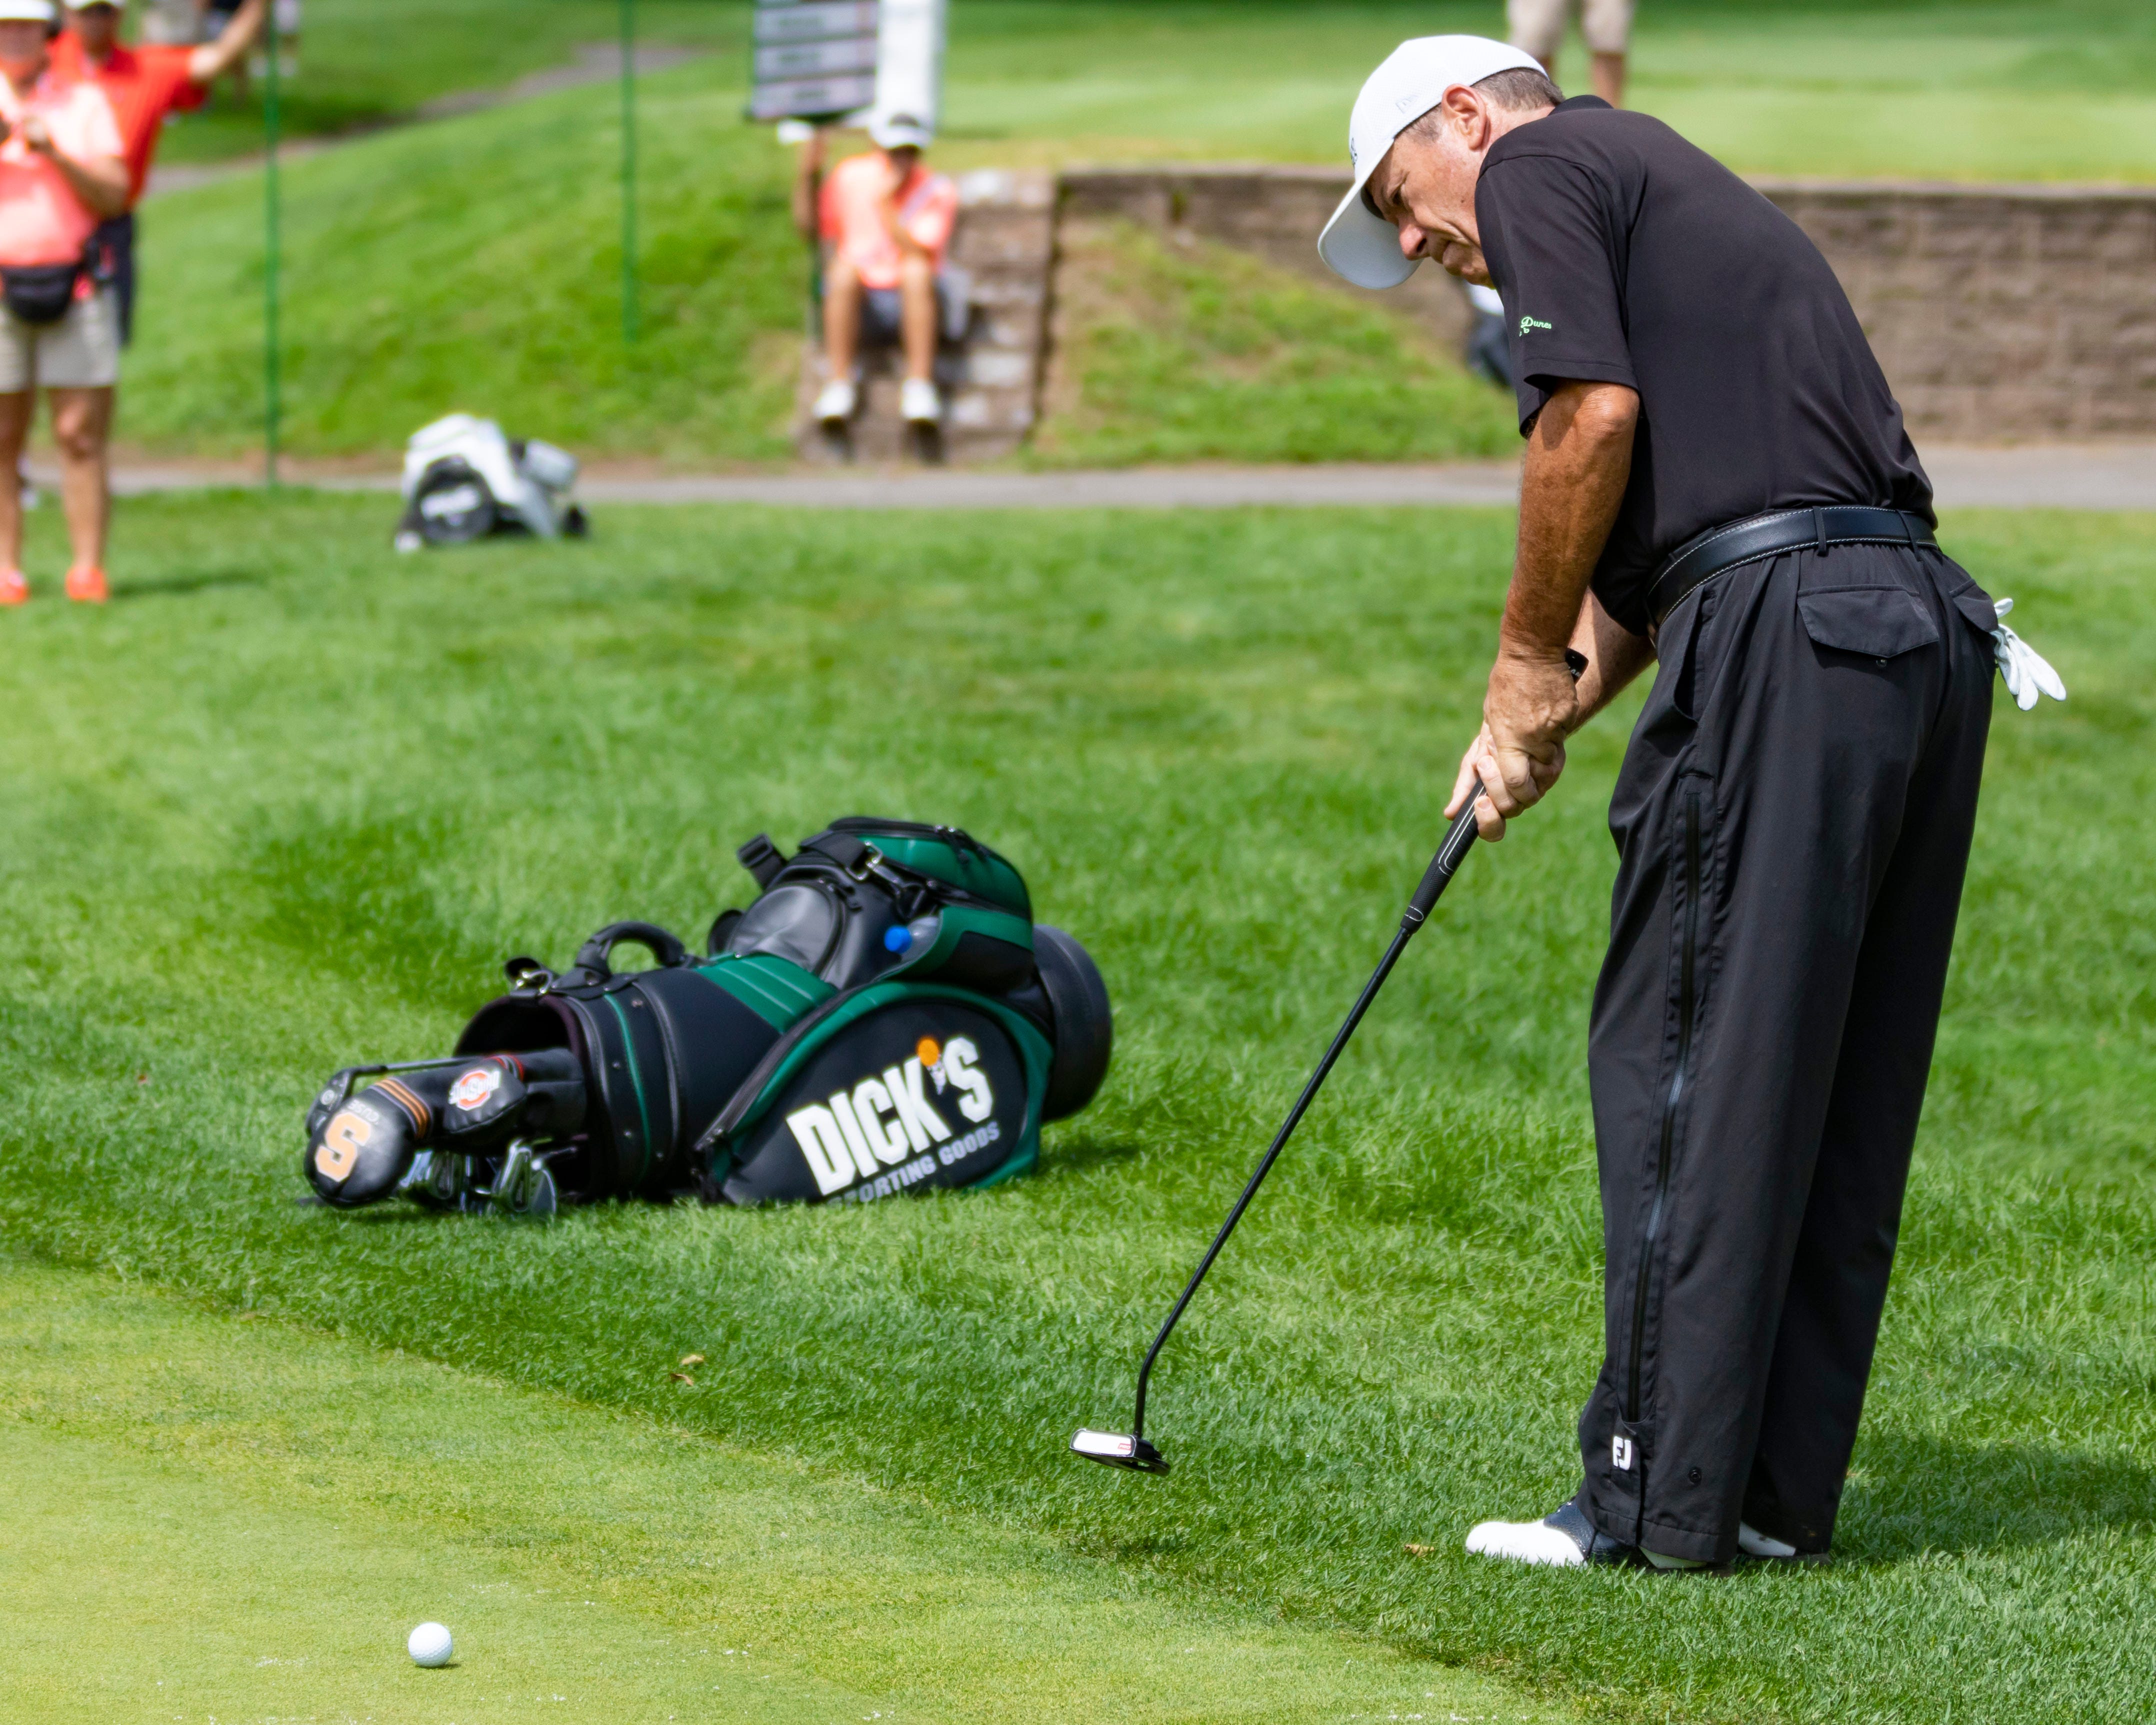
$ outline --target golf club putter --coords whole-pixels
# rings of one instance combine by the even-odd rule
[[[1071,1440],[1071,1452],[1101,1464],[1158,1475],[1169,1472],[1169,1462],[1142,1434],[1149,1377],[1163,1348],[1408,944],[1428,918],[1477,835],[1474,806],[1485,788],[1478,777],[1414,894],[1389,947],[1168,1316],[1144,1358],[1137,1378],[1132,1430],[1128,1435],[1081,1430]],[[1565,659],[1575,683],[1588,666],[1584,656],[1568,649]]]

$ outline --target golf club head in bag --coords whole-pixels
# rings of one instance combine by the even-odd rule
[[[528,1201],[543,1184],[531,1173],[531,1153],[512,1158],[511,1146],[574,1133],[585,1112],[585,1081],[580,1062],[567,1050],[542,1050],[521,1055],[459,1057],[388,1066],[346,1068],[331,1079],[310,1109],[303,1170],[316,1194],[334,1208],[354,1208],[378,1201],[413,1177],[419,1158],[427,1158],[415,1194],[424,1202],[428,1190],[461,1204],[466,1194],[490,1195],[495,1183],[473,1177],[469,1163],[487,1158],[513,1163]],[[460,1177],[452,1167],[457,1158],[468,1163]],[[355,1089],[360,1078],[377,1080],[364,1089]]]

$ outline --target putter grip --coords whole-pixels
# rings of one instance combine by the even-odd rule
[[[1461,812],[1454,820],[1413,896],[1403,924],[1413,928],[1425,920],[1477,835],[1473,807],[1485,788],[1479,777],[1475,779]],[[1568,648],[1564,655],[1568,670],[1576,684],[1589,665],[1587,657]]]
[[[1466,804],[1451,824],[1413,896],[1404,920],[1409,926],[1417,926],[1425,920],[1476,836],[1474,804],[1484,790],[1479,777],[1471,786]]]

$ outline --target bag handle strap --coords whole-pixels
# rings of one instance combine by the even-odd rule
[[[737,848],[737,855],[742,866],[752,875],[760,890],[766,890],[786,865],[787,858],[777,848],[767,834],[760,833]]]
[[[675,935],[655,924],[638,921],[624,921],[612,923],[597,932],[579,950],[574,961],[575,968],[585,972],[592,983],[602,983],[611,978],[611,957],[614,946],[625,941],[647,947],[661,968],[680,968],[689,962],[685,944]]]

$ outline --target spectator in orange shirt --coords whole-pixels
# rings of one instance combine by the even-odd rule
[[[71,598],[102,602],[107,593],[102,562],[109,504],[105,451],[120,358],[116,295],[90,275],[85,254],[99,222],[126,210],[129,187],[118,126],[107,97],[93,85],[61,81],[49,69],[48,42],[58,23],[52,0],[0,0],[0,604],[21,604],[29,595],[20,567],[22,525],[19,490],[13,485],[40,384],[49,393],[63,470],[62,496],[74,557],[65,588]]]
[[[197,46],[126,45],[119,39],[123,10],[116,0],[69,0],[69,32],[54,39],[51,49],[52,69],[61,80],[95,82],[110,100],[121,130],[129,176],[128,208],[100,227],[95,239],[99,270],[117,290],[121,342],[131,340],[135,290],[135,205],[141,199],[167,115],[201,105],[211,82],[242,61],[263,26],[270,0],[243,0],[215,42]]]
[[[929,172],[921,157],[932,134],[911,116],[895,116],[870,124],[876,151],[839,162],[817,191],[815,178],[823,164],[824,136],[820,131],[803,149],[794,198],[795,219],[806,236],[821,241],[828,252],[824,273],[825,350],[830,379],[816,402],[815,416],[828,424],[842,425],[852,418],[859,401],[855,357],[863,342],[901,345],[906,362],[901,412],[908,423],[933,425],[941,417],[941,403],[932,375],[941,310],[938,277],[955,223],[958,194],[947,176]]]

